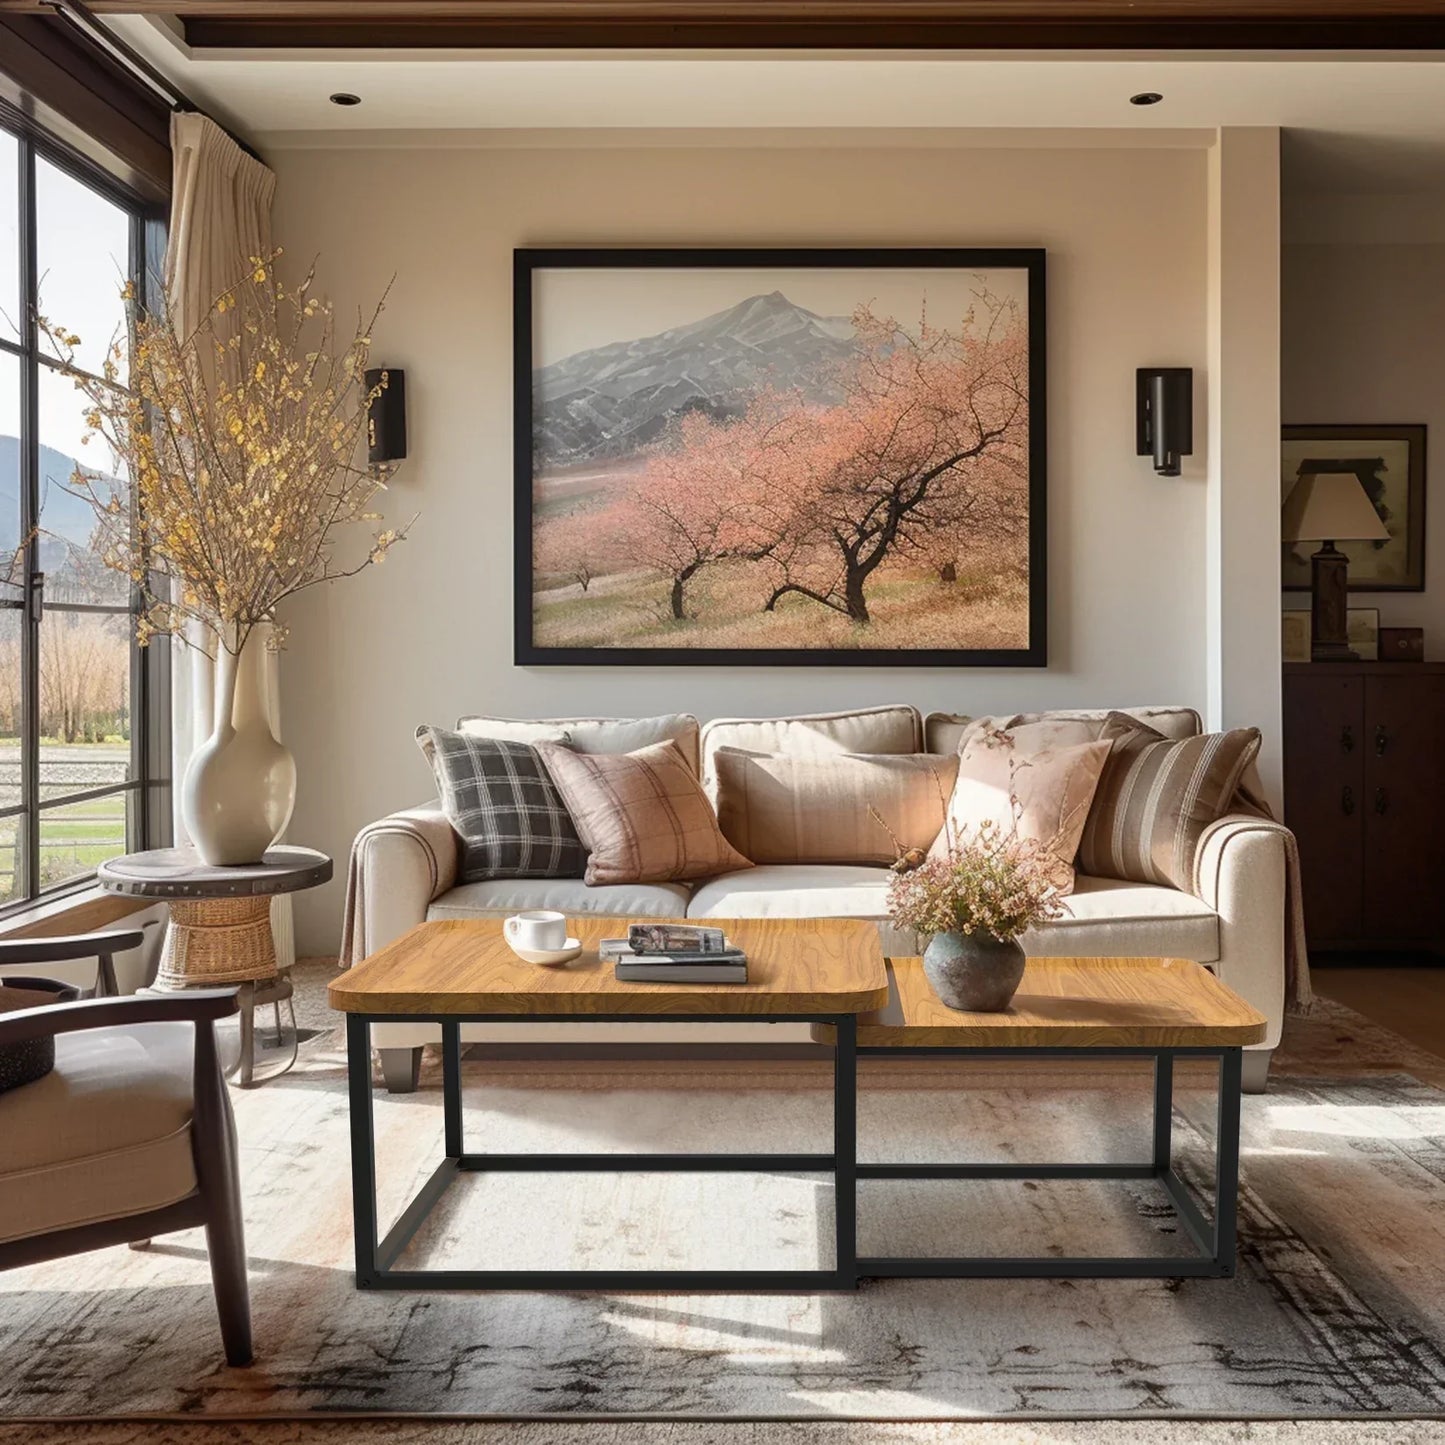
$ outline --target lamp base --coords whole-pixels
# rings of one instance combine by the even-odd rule
[[[1311,656],[1313,662],[1347,662],[1360,660],[1348,643],[1348,558],[1327,540],[1312,557]]]

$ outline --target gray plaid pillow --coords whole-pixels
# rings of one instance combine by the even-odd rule
[[[563,801],[535,749],[528,744],[472,736],[425,725],[417,728],[416,739],[433,768],[446,815],[463,842],[460,880],[469,882],[500,878],[581,878],[587,855]]]

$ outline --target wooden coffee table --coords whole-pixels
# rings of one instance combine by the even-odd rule
[[[856,1286],[856,1031],[858,1014],[882,1008],[888,999],[888,981],[875,924],[851,920],[728,920],[727,933],[748,953],[750,981],[744,985],[620,984],[596,953],[599,940],[623,933],[630,918],[594,917],[571,922],[585,952],[573,964],[551,969],[525,964],[504,943],[499,920],[465,920],[425,922],[342,975],[328,987],[332,1006],[347,1013],[356,1271],[358,1287],[393,1289],[730,1290],[848,1290]],[[484,1154],[466,1150],[461,1087],[461,1023],[596,1021],[633,1023],[809,1022],[828,1026],[834,1050],[834,1140],[831,1154]],[[832,1270],[437,1270],[396,1268],[396,1262],[451,1184],[463,1173],[537,1171],[615,1172],[803,1172],[829,1174],[834,1181],[836,1253]],[[444,1155],[423,1187],[384,1236],[377,1226],[370,1025],[421,1020],[440,1023],[443,1043]]]
[[[927,981],[919,958],[891,960],[888,1005],[857,1022],[857,1053],[862,1056],[916,1056],[1098,1058],[1142,1057],[1154,1060],[1154,1107],[1150,1158],[1138,1163],[856,1164],[858,1179],[1154,1179],[1163,1188],[1197,1253],[1187,1257],[860,1257],[856,1262],[858,1277],[1229,1277],[1235,1270],[1242,1046],[1264,1040],[1267,1020],[1196,962],[1156,958],[1031,959],[1010,1010],[999,1014],[958,1012],[941,1003]],[[1207,1220],[1172,1163],[1173,1061],[1198,1055],[1219,1059],[1213,1219]],[[815,1026],[815,1037],[829,1038],[826,1026]]]

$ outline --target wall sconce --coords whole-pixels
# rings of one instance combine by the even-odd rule
[[[407,452],[407,437],[405,371],[398,368],[374,368],[364,372],[364,383],[369,395],[378,388],[382,388],[370,403],[368,422],[368,462],[374,468],[384,469],[405,459]]]
[[[1161,476],[1180,476],[1180,455],[1192,455],[1192,368],[1139,368],[1136,373],[1136,449],[1138,455],[1152,455],[1154,468]]]

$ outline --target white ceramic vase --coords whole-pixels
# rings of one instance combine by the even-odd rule
[[[211,866],[255,865],[286,828],[295,803],[296,773],[293,755],[272,734],[266,703],[267,630],[259,627],[252,631],[239,655],[223,646],[217,651],[215,729],[193,755],[186,770],[182,795],[182,818],[200,857]]]

